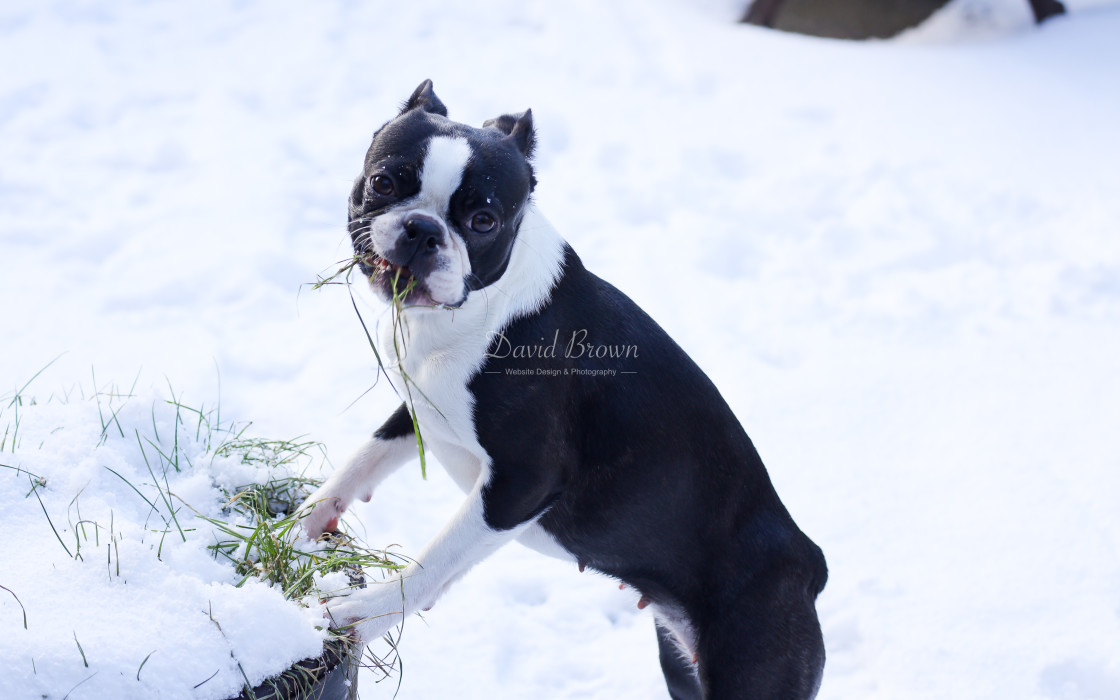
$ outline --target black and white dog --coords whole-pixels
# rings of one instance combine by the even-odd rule
[[[388,585],[370,585],[329,606],[335,623],[354,622],[363,640],[375,639],[412,612],[431,607],[451,583],[511,539],[617,578],[636,589],[654,612],[667,684],[673,698],[813,698],[820,684],[825,651],[814,604],[828,577],[822,551],[800,531],[779,499],[755,448],[714,385],[660,327],[624,294],[586,270],[577,255],[532,205],[534,132],[531,112],[502,116],[476,128],[448,120],[446,109],[425,80],[396,117],[377,130],[349,199],[351,240],[374,289],[387,299],[410,284],[394,350],[391,323],[382,330],[383,358],[395,358],[390,379],[402,393],[407,376],[424,443],[468,495],[438,536]],[[377,483],[418,453],[409,407],[401,405],[347,464],[335,472],[305,504],[304,530],[312,538],[331,528],[354,498],[369,499]]]

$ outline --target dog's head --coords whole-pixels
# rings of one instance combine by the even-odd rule
[[[535,181],[529,160],[535,143],[531,112],[498,117],[477,128],[448,120],[446,107],[434,93],[431,81],[425,81],[415,90],[396,117],[377,130],[365,158],[364,167],[351,192],[349,204],[349,230],[362,272],[370,278],[371,286],[387,300],[402,292],[405,303],[459,307],[470,293],[494,283],[505,272],[517,232]]]

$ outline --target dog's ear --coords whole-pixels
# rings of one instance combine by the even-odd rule
[[[531,158],[535,145],[536,140],[531,109],[519,114],[509,114],[488,120],[483,124],[483,128],[495,128],[511,138],[526,158]]]
[[[430,79],[426,79],[419,85],[402,107],[400,115],[417,108],[419,108],[426,112],[440,115],[446,117],[448,114],[447,108],[435,94],[433,88],[433,84]]]

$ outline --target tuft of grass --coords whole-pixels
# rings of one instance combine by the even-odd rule
[[[107,465],[103,465],[105,469],[114,474],[133,490],[136,494],[150,506],[149,515],[154,512],[163,520],[166,528],[170,528],[170,524],[163,515],[156,504],[146,496],[130,481],[118,472]],[[158,484],[155,486],[158,488]]]
[[[16,450],[19,440],[20,417],[19,410],[23,405],[23,394],[38,377],[66,353],[62,353],[54,358],[41,368],[17,390],[12,394],[6,406],[0,406],[0,418],[5,410],[12,409],[14,418],[5,426],[4,434],[0,439],[0,453],[8,446],[13,454]],[[30,405],[34,405],[34,399],[30,399]]]
[[[76,684],[63,696],[62,700],[68,700],[73,692],[79,687],[97,675],[96,671],[80,681]]]
[[[121,393],[112,387],[104,391],[98,390],[95,371],[91,367],[91,376],[93,383],[93,395],[97,404],[100,422],[102,427],[99,445],[103,445],[108,439],[111,427],[115,426],[120,437],[125,437],[124,429],[121,425],[118,417],[128,400],[134,397],[135,388],[140,376],[138,372],[133,382],[132,386],[127,392]],[[107,400],[107,405],[103,406],[101,399],[103,395]],[[106,408],[111,412],[107,419],[104,412]],[[114,407],[112,403],[122,399],[121,403]]]
[[[38,493],[39,484],[33,481],[29,478],[29,482],[31,485],[31,491],[36,497],[40,505],[49,525],[60,544],[66,552],[69,557],[74,558],[74,556],[66,545],[58,531],[55,527],[53,522],[46,507]]]
[[[113,567],[113,556],[116,555],[115,574],[119,579],[120,575],[120,559],[118,541],[119,543],[115,528],[115,511],[110,510],[110,533],[111,545],[107,543],[107,566],[109,579],[111,580],[114,574]]]
[[[242,578],[236,585],[242,585],[251,578],[259,578],[279,587],[286,598],[299,601],[312,596],[329,597],[332,591],[318,591],[315,578],[336,572],[345,572],[354,586],[360,581],[364,570],[371,569],[394,571],[402,567],[384,552],[367,548],[355,538],[345,535],[326,535],[315,548],[303,540],[299,522],[306,514],[297,510],[319,482],[305,476],[281,476],[261,483],[237,487],[222,510],[226,517],[214,518],[197,514],[218,529],[221,539],[209,547],[215,556],[227,559]],[[285,463],[294,454],[305,454],[308,446],[314,444],[277,441],[240,441],[236,443],[239,457],[254,460],[265,459],[270,467]]]
[[[24,629],[28,629],[27,615],[26,610],[19,598],[12,590],[0,584],[0,589],[7,591],[14,598],[21,609],[23,618],[23,625]]]
[[[73,634],[74,640],[81,655],[82,660],[85,667],[88,668],[89,664],[83,649],[76,635],[76,630]]]
[[[159,481],[155,474],[148,457],[138,430],[135,430],[135,435],[146,467],[161,498],[181,537],[183,542],[186,542],[186,536],[177,518],[177,511],[172,505],[170,499],[171,496],[170,487],[167,481],[167,472],[166,467],[163,472],[164,488],[160,488]],[[162,541],[160,551],[162,550]]]
[[[151,657],[158,650],[153,650],[143,659],[137,671],[136,676],[137,681],[141,680],[140,679],[140,674],[144,666],[148,661]]]

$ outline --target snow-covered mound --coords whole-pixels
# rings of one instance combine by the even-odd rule
[[[245,485],[298,477],[298,463],[269,466],[229,424],[223,425],[215,412],[199,411],[158,395],[127,397],[115,392],[99,392],[81,399],[77,388],[66,400],[57,395],[36,402],[26,395],[6,401],[0,419],[5,448],[0,451],[0,584],[9,590],[0,592],[0,656],[6,663],[0,678],[0,697],[71,697],[136,698],[165,697],[227,698],[238,694],[247,681],[253,686],[302,659],[320,655],[324,639],[321,606],[302,606],[286,600],[280,588],[243,575],[211,546],[229,538],[200,515],[230,522],[234,527],[247,521],[222,506]]]

